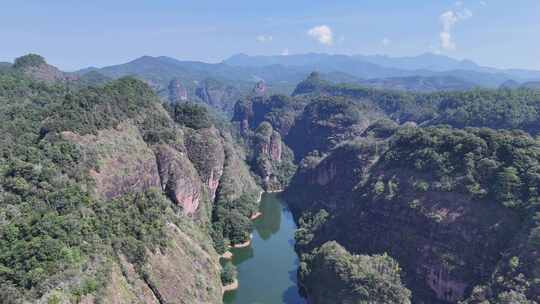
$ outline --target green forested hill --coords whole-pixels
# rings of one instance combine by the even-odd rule
[[[16,68],[0,73],[0,163],[0,303],[42,302],[47,303],[128,303],[191,302],[220,303],[222,295],[217,250],[222,252],[229,243],[245,242],[251,229],[250,218],[259,190],[243,163],[243,153],[233,141],[225,126],[220,133],[213,125],[217,123],[204,108],[188,103],[177,105],[168,112],[162,107],[159,99],[148,85],[133,78],[122,78],[98,87],[34,80],[31,75]]]
[[[374,89],[345,84],[333,84],[321,79],[317,72],[313,74],[297,86],[294,95],[326,95],[348,97],[354,99],[359,103],[367,103],[377,107],[383,111],[391,118],[401,123],[409,121],[425,124],[447,124],[458,128],[469,127],[487,127],[497,129],[521,129],[533,133],[538,132],[539,125],[540,91],[526,88],[493,90],[479,89],[457,92],[439,92],[423,94]]]
[[[377,281],[360,282],[370,262],[351,262],[348,254],[336,249],[339,255],[321,254],[326,242],[336,241],[351,254],[365,255],[365,261],[376,260],[375,256],[387,253],[404,269],[401,276],[405,287],[411,290],[413,303],[456,303],[461,300],[467,303],[538,303],[538,247],[536,243],[538,203],[536,172],[540,158],[538,141],[526,132],[536,134],[539,121],[536,110],[540,104],[539,92],[523,89],[480,90],[415,94],[330,84],[313,74],[299,85],[293,98],[257,98],[237,103],[235,119],[243,129],[269,124],[283,136],[283,142],[292,149],[298,162],[298,169],[287,189],[287,195],[300,226],[296,236],[296,246],[303,262],[300,269],[302,287],[314,303],[329,303],[330,299],[361,301],[362,290],[368,291]],[[398,301],[409,301],[404,292]],[[361,274],[351,277],[352,268]]]
[[[0,284],[0,299],[5,303],[221,303],[222,283],[231,283],[235,271],[228,264],[221,273],[218,257],[231,245],[248,241],[252,227],[250,218],[257,210],[257,199],[261,188],[272,191],[285,189],[297,222],[296,249],[300,255],[299,284],[314,304],[334,301],[424,303],[537,303],[539,299],[539,180],[540,145],[536,137],[539,129],[540,92],[530,89],[473,90],[460,92],[408,93],[329,83],[314,73],[297,86],[294,96],[253,94],[236,102],[232,124],[214,116],[207,108],[185,101],[165,106],[150,85],[131,76],[113,80],[94,72],[72,78],[32,54],[0,70]]]

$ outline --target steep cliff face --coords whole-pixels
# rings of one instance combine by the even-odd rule
[[[130,121],[119,125],[114,129],[101,130],[95,135],[90,134],[81,136],[76,133],[68,131],[62,133],[62,137],[79,145],[89,160],[95,161],[95,166],[89,173],[95,183],[95,195],[104,199],[112,199],[124,194],[134,192],[142,192],[152,187],[160,187],[160,179],[157,168],[155,156],[152,150],[144,141],[138,129]]]
[[[282,190],[288,182],[294,171],[295,167],[293,163],[293,156],[291,150],[282,142],[281,135],[276,131],[272,127],[268,122],[262,122],[259,126],[248,140],[249,144],[252,148],[251,165],[253,170],[261,177],[262,183],[266,190],[271,191]]]
[[[491,180],[494,174],[504,179],[504,174],[469,173],[469,186],[464,186],[465,168],[447,168],[444,172],[429,166],[430,159],[460,158],[459,153],[467,154],[468,172],[485,170],[492,163],[504,168],[503,152],[494,150],[475,150],[475,147],[495,147],[498,140],[509,140],[512,135],[475,132],[468,134],[462,131],[440,131],[406,128],[387,140],[365,139],[342,145],[323,158],[312,156],[305,158],[289,189],[294,212],[298,215],[310,211],[326,210],[331,215],[325,223],[299,242],[298,248],[301,252],[308,252],[330,240],[335,240],[353,253],[378,254],[386,252],[398,261],[405,271],[405,284],[413,293],[413,299],[419,303],[455,303],[470,296],[473,287],[489,283],[494,273],[501,272],[501,265],[507,265],[509,259],[501,257],[501,252],[508,252],[517,246],[523,249],[522,259],[534,269],[536,264],[530,258],[535,249],[524,249],[529,242],[523,238],[523,230],[530,231],[531,227],[522,217],[522,213],[510,203],[504,203],[498,195],[496,185],[504,182]],[[531,279],[535,271],[518,268],[509,274],[501,275],[499,287],[484,287],[484,294],[496,294],[502,290],[522,290],[522,296],[528,295],[530,300],[535,299],[533,286],[524,287],[511,276]],[[446,149],[444,141],[451,139],[459,150],[441,158],[437,155]],[[427,148],[434,143],[423,142],[420,135],[438,139],[436,148]],[[512,153],[534,153],[525,157],[530,160],[529,165],[536,162],[534,152],[519,152],[508,147]],[[530,145],[536,145],[528,138],[521,138]],[[412,137],[419,141],[409,141]],[[509,257],[516,253],[507,253]]]
[[[273,95],[269,97],[257,96],[249,98],[240,99],[235,105],[233,118],[233,122],[238,124],[242,132],[246,132],[249,130],[254,130],[264,121],[269,122],[275,130],[279,132],[283,137],[287,135],[294,124],[296,117],[301,114],[308,101],[303,99],[296,99],[282,95]]]
[[[145,281],[140,277],[135,269],[134,265],[129,263],[123,255],[119,255],[119,262],[113,264],[111,268],[110,279],[103,293],[103,298],[99,299],[104,303],[111,304],[116,303],[118,304],[139,303],[160,304],[159,300]],[[90,296],[85,299],[87,303],[93,303],[96,301],[95,297]]]
[[[225,134],[224,139],[225,164],[221,181],[217,193],[217,200],[222,201],[233,202],[239,199],[243,195],[249,196],[251,200],[255,199],[256,200],[261,190],[259,186],[253,178],[246,163],[246,157],[242,150],[235,148],[234,141],[230,134]]]
[[[165,250],[151,253],[148,258],[148,262],[145,266],[143,271],[149,275],[145,279],[160,303],[222,303],[222,291],[220,277],[220,266],[217,261],[216,254],[209,242],[205,243],[191,237],[174,224],[169,224],[167,231],[169,245]]]
[[[169,115],[148,85],[133,78],[124,78],[99,87],[52,85],[10,70],[7,75],[0,74],[0,115],[2,119],[16,112],[15,124],[2,125],[2,155],[0,159],[0,227],[2,256],[0,260],[0,303],[221,303],[222,291],[219,257],[214,247],[216,240],[223,240],[227,231],[214,229],[218,205],[222,208],[219,215],[233,214],[223,222],[234,225],[239,218],[248,224],[241,227],[243,237],[251,231],[249,216],[257,207],[257,199],[260,189],[248,170],[243,150],[233,139],[227,126],[219,130],[212,126],[213,120],[202,110],[187,106],[181,115]],[[20,69],[42,65],[42,57],[31,57],[20,59],[16,68]],[[30,263],[18,263],[21,259],[34,261]]]
[[[175,79],[171,80],[167,89],[168,89],[169,98],[169,102],[173,103],[177,103],[187,101],[188,99],[188,95],[186,87],[185,87],[179,79]]]
[[[232,86],[228,86],[221,83],[213,80],[208,79],[203,81],[200,86],[196,88],[195,95],[199,98],[205,103],[217,109],[221,110],[226,113],[231,113],[234,106],[234,102],[241,98],[241,92],[236,88]]]
[[[203,129],[187,131],[185,143],[188,156],[198,171],[203,182],[206,186],[209,194],[212,201],[214,201],[216,194],[225,165],[225,154],[224,141],[219,132],[215,127]]]
[[[370,111],[361,111],[359,107],[353,102],[349,100],[338,98],[332,98],[322,97],[314,100],[307,106],[302,113],[296,120],[293,127],[287,135],[285,141],[295,153],[296,160],[300,160],[310,152],[317,150],[322,152],[327,151],[334,147],[341,142],[359,136],[370,125],[370,120],[376,118],[368,112]]]
[[[265,82],[264,81],[261,81],[257,82],[252,92],[255,96],[263,96],[266,94],[267,94],[268,89]]]
[[[200,161],[206,166],[197,168],[188,156],[188,151],[182,143],[187,140],[180,137],[174,145],[160,144],[149,146],[145,143],[138,129],[130,122],[120,123],[115,129],[100,130],[97,135],[78,135],[72,132],[63,132],[62,136],[78,145],[84,153],[85,157],[95,159],[97,166],[89,172],[95,186],[95,196],[105,200],[120,198],[128,193],[144,192],[154,188],[161,188],[174,203],[180,207],[183,214],[196,217],[199,224],[205,226],[209,225],[213,198],[224,168],[224,154],[222,144],[214,145],[204,135],[212,134],[215,140],[220,138],[216,130],[201,130],[199,136],[205,137],[207,146],[200,146],[202,157]],[[217,255],[212,246],[208,235],[195,239],[185,232],[200,230],[193,225],[186,225],[181,228],[170,222],[166,232],[167,246],[157,251],[148,251],[148,257],[142,271],[145,275],[141,276],[139,271],[134,271],[134,266],[125,261],[120,264],[122,271],[118,273],[118,265],[114,264],[111,270],[111,280],[100,299],[105,303],[221,303],[220,267]],[[88,303],[93,303],[98,299],[92,295],[82,299]],[[183,132],[176,132],[177,136],[182,136]],[[204,154],[205,147],[210,149]],[[195,232],[201,236],[205,233]]]
[[[197,171],[185,153],[180,152],[169,146],[163,145],[155,147],[156,154],[157,166],[161,182],[161,187],[175,203],[182,207],[183,212],[188,215],[194,214],[199,208],[199,206],[204,199],[203,186]]]

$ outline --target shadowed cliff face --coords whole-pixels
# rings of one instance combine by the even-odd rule
[[[241,92],[236,88],[232,86],[227,86],[223,84],[209,80],[205,80],[196,90],[194,94],[205,103],[209,105],[226,113],[231,113],[235,101],[241,97]]]
[[[234,119],[256,156],[251,168],[267,183],[275,173],[270,143],[272,131],[277,131],[283,137],[282,150],[292,148],[298,168],[287,190],[294,213],[301,226],[297,248],[300,254],[308,254],[329,240],[336,240],[353,254],[390,254],[405,270],[404,283],[412,290],[413,300],[429,303],[455,303],[463,299],[469,303],[481,303],[477,299],[491,300],[495,303],[528,303],[519,299],[537,299],[538,284],[534,283],[538,272],[537,249],[531,249],[531,239],[540,239],[540,229],[533,229],[540,219],[533,219],[537,208],[537,165],[539,158],[535,140],[519,132],[492,131],[485,129],[462,130],[443,127],[424,127],[441,120],[437,116],[462,114],[447,109],[461,103],[482,101],[483,97],[463,93],[411,95],[327,83],[315,73],[299,84],[292,98],[258,97],[237,102]],[[324,225],[314,225],[311,218],[323,210],[331,215]],[[491,126],[498,114],[491,119],[467,121],[471,125]],[[503,119],[503,126],[514,120]]]
[[[352,255],[335,241],[331,241],[324,244],[310,253],[303,256],[300,265],[299,277],[306,291],[309,303],[318,304],[345,303],[357,304],[368,303],[383,303],[410,304],[410,292],[402,283],[400,277],[400,266],[388,255],[369,256],[365,255]]]
[[[521,256],[535,256],[533,249],[525,249],[527,241],[523,239],[523,232],[531,229],[519,211],[508,207],[493,194],[497,191],[489,174],[474,176],[482,191],[463,186],[463,169],[454,168],[442,180],[439,171],[421,169],[420,160],[395,161],[403,157],[415,158],[408,149],[427,151],[423,155],[436,155],[441,150],[430,150],[418,142],[406,144],[404,140],[391,137],[389,141],[366,139],[344,144],[324,157],[309,156],[301,163],[288,191],[293,210],[298,216],[305,211],[316,212],[323,209],[331,214],[328,220],[311,235],[307,242],[297,244],[300,253],[308,252],[330,240],[335,240],[351,252],[365,254],[387,253],[398,261],[405,271],[405,284],[413,293],[413,299],[430,303],[454,303],[468,298],[476,285],[488,284],[494,273],[499,273],[502,284],[483,288],[484,298],[497,297],[497,288],[503,289],[520,283],[508,283],[508,276],[534,277],[534,270],[523,268],[506,274],[499,267],[506,268],[510,254],[503,258],[499,253],[511,251],[518,246],[523,249]],[[508,140],[510,135],[477,132],[469,134],[459,131],[423,131],[410,128],[399,134],[421,134],[425,132],[436,138],[455,136],[464,140],[459,148],[473,150],[469,156],[469,165],[480,170],[488,163],[486,157],[502,162],[500,152],[482,150],[483,156],[472,156],[479,151],[463,143],[483,145],[482,137],[490,148],[497,145],[496,140]],[[528,295],[534,298],[534,289],[522,286]]]

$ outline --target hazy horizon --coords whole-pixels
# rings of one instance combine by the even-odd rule
[[[127,62],[144,55],[173,57],[178,59],[216,63],[235,54],[263,55],[317,53],[374,55],[380,54],[396,57],[414,56],[428,52],[440,54],[458,59],[469,59],[482,66],[540,70],[540,61],[536,58],[540,51],[540,42],[535,38],[540,29],[540,1],[522,0],[511,3],[500,0],[398,2],[389,0],[360,3],[350,0],[330,3],[301,0],[292,2],[279,0],[270,3],[245,1],[214,2],[210,0],[170,2],[116,1],[112,3],[100,0],[90,3],[75,3],[65,0],[44,3],[36,0],[22,2],[5,3],[0,15],[0,34],[4,42],[0,61],[10,61],[27,53],[37,53],[47,58],[50,63],[66,70],[75,70],[91,66],[106,66]]]
[[[158,54],[154,55],[145,54],[118,62],[110,64],[96,64],[71,68],[65,68],[52,62],[45,55],[38,53],[25,53],[8,60],[0,60],[0,62],[7,62],[12,63],[19,57],[29,54],[35,54],[43,56],[48,63],[59,68],[63,71],[68,72],[74,72],[90,68],[97,68],[99,69],[111,66],[126,64],[144,57],[151,57],[155,58],[164,57],[170,58],[184,62],[197,62],[209,64],[217,64],[225,62],[228,59],[234,56],[241,55],[245,55],[251,57],[269,57],[292,56],[317,55],[340,56],[380,56],[394,59],[403,58],[413,58],[425,55],[442,56],[459,61],[471,61],[481,67],[501,69],[501,71],[508,70],[521,70],[540,71],[540,69],[524,68],[515,67],[501,68],[495,66],[483,65],[480,63],[467,58],[457,58],[443,54],[439,54],[428,52],[421,53],[414,55],[394,56],[386,54],[347,54],[315,52],[298,53],[285,55],[281,54],[249,54],[240,52],[226,56],[224,58],[217,61],[208,61],[193,59],[180,58],[169,55],[162,55]]]

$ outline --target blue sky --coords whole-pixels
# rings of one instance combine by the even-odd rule
[[[88,66],[102,66],[125,62],[143,55],[165,55],[184,60],[196,60],[218,62],[236,53],[269,54],[320,52],[342,54],[387,54],[393,56],[407,56],[430,52],[436,52],[458,58],[467,58],[486,66],[540,69],[540,0],[467,0],[459,1],[433,0],[429,1],[411,0],[348,0],[344,1],[288,0],[256,1],[182,0],[95,0],[91,1],[73,0],[0,0],[0,61],[7,61],[29,52],[41,53],[51,63],[69,71]]]

